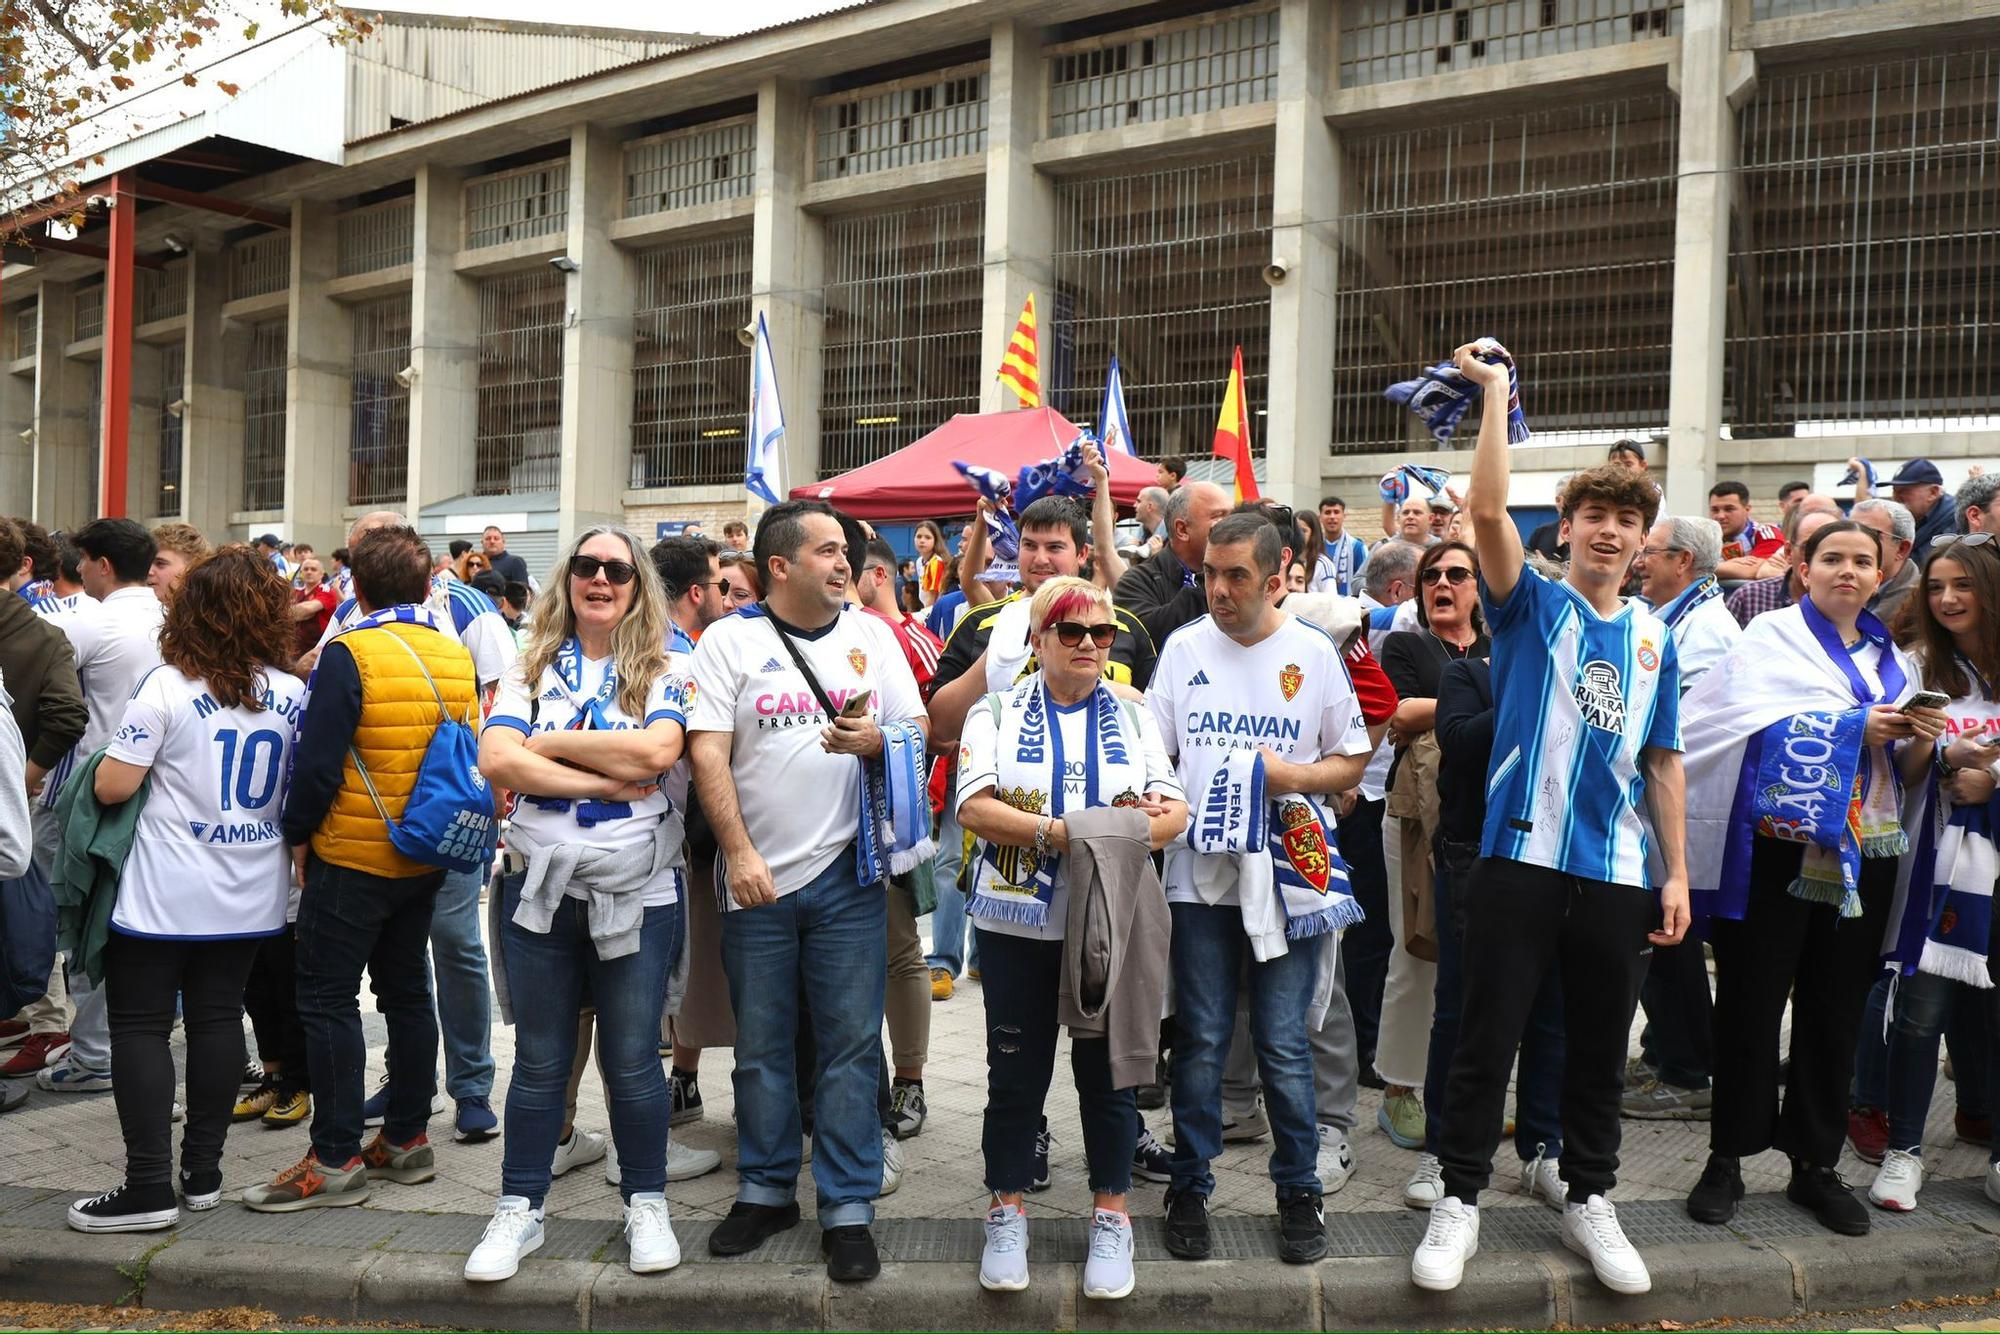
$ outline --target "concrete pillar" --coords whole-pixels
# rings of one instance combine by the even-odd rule
[[[34,506],[30,517],[50,528],[77,526],[97,516],[97,504],[91,483],[93,456],[97,445],[90,392],[90,368],[85,362],[67,360],[63,351],[73,332],[76,283],[45,282],[40,289],[41,314],[36,333],[37,366],[35,376],[33,428],[35,432]]]
[[[337,275],[337,224],[331,207],[301,200],[292,205],[288,331],[285,497],[280,532],[289,539],[306,541],[327,552],[344,542],[350,434],[352,316],[347,307],[327,296],[327,282]]]
[[[822,224],[799,205],[802,192],[809,180],[808,151],[811,140],[811,101],[801,84],[772,78],[758,88],[751,293],[752,317],[763,313],[771,341],[776,378],[785,418],[784,482],[787,489],[818,479],[820,453],[819,408],[824,306],[822,297],[824,242]]]
[[[1056,233],[1056,201],[1052,182],[1035,168],[1032,151],[1043,130],[1045,64],[1039,27],[1019,21],[995,23],[990,38],[988,142],[984,218],[984,280],[980,363],[980,411],[1015,409],[1020,401],[996,376],[1028,295],[1034,292],[1044,404],[1048,403],[1051,334],[1055,302],[1051,256]]]
[[[463,176],[458,172],[428,164],[416,173],[411,311],[411,366],[416,374],[410,389],[407,515],[415,522],[423,507],[471,493],[473,483],[477,393],[478,294],[476,284],[457,273],[452,262],[461,244]]]
[[[160,345],[137,342],[132,345],[130,366],[131,386],[126,409],[128,415],[125,514],[146,525],[155,522],[159,511],[158,474],[161,418],[163,402],[161,395],[162,353]]]
[[[1264,494],[1296,508],[1317,505],[1333,433],[1334,306],[1344,165],[1338,137],[1327,125],[1325,104],[1335,42],[1336,6],[1313,0],[1281,0],[1273,185],[1273,260],[1287,269],[1282,280],[1271,290],[1269,388],[1264,423],[1262,445],[1266,463]]]
[[[200,251],[188,256],[188,310],[185,334],[185,409],[183,415],[182,517],[214,540],[232,532],[231,515],[238,509],[242,493],[244,410],[241,376],[244,337],[240,330],[226,330],[220,311],[228,295],[228,276],[226,251]]]
[[[567,310],[576,313],[564,330],[558,545],[564,549],[576,534],[595,524],[624,522],[623,494],[630,476],[632,394],[634,277],[630,257],[610,240],[609,225],[621,214],[624,192],[622,143],[608,127],[579,126],[572,130],[567,254],[579,266],[567,276]]]
[[[34,491],[34,436],[22,434],[31,431],[34,423],[35,382],[32,375],[14,375],[0,365],[0,497],[6,497],[14,512],[26,514],[32,507]],[[25,301],[19,301],[0,312],[0,360],[10,363],[17,358],[13,334],[24,312],[32,312],[37,298],[31,294]],[[22,357],[33,354],[32,342],[18,350]]]
[[[1749,53],[1731,53],[1729,40],[1730,0],[1689,0],[1684,7],[1679,70],[1679,145],[1666,482],[1667,511],[1679,515],[1705,515],[1706,493],[1713,480],[1722,413],[1730,228],[1737,154],[1735,106],[1754,88],[1754,62]]]

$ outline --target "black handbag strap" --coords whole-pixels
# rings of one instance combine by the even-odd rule
[[[838,712],[792,638],[787,632],[782,621],[772,613],[767,602],[759,602],[759,609],[770,622],[797,669],[802,674],[829,721],[839,716]]]

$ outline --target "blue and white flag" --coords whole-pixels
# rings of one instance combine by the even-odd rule
[[[783,478],[782,439],[785,429],[771,348],[764,316],[761,311],[758,316],[752,357],[752,378],[748,419],[746,468],[744,484],[750,494],[771,504],[779,503],[786,494]]]
[[[1013,562],[1019,558],[1019,535],[1011,511],[1012,481],[996,469],[954,460],[953,465],[992,507],[983,514],[993,552],[998,561]]]
[[[1099,433],[1106,456],[1115,449],[1136,457],[1136,449],[1131,434],[1122,383],[1122,373],[1115,355],[1111,361],[1106,383],[1103,404],[1100,415]]]
[[[1093,442],[1088,432],[1084,430],[1060,454],[1037,463],[1024,466],[1019,472],[1013,488],[1013,501],[1018,511],[1024,511],[1037,500],[1047,495],[1086,497],[1094,494],[1094,487],[1084,460],[1084,445]]]

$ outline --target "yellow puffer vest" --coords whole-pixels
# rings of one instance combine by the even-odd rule
[[[353,740],[390,818],[400,819],[438,721],[437,701],[416,660],[421,659],[452,717],[479,723],[475,669],[469,653],[451,634],[420,624],[397,622],[344,634],[339,641],[352,653],[361,682],[362,705]],[[343,763],[343,781],[325,818],[310,840],[314,851],[324,862],[386,877],[402,878],[435,872],[439,868],[404,857],[390,842],[387,827],[360,776],[351,752]],[[393,636],[415,650],[416,658],[391,640]]]

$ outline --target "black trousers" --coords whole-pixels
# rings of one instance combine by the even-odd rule
[[[1661,922],[1657,900],[1647,889],[1588,880],[1506,859],[1487,858],[1476,866],[1467,891],[1463,1003],[1460,1033],[1444,1090],[1443,1133],[1437,1147],[1446,1193],[1470,1205],[1490,1181],[1492,1159],[1502,1135],[1507,1081],[1536,996],[1549,969],[1560,970],[1566,1045],[1560,1108],[1564,1139],[1562,1165],[1573,1202],[1609,1192],[1615,1183],[1621,1133],[1620,1108],[1630,1027],[1651,947],[1645,936]]]
[[[1897,858],[1864,858],[1860,879],[1862,917],[1842,919],[1834,906],[1800,899],[1787,892],[1803,860],[1801,846],[1759,836],[1753,843],[1747,911],[1741,920],[1715,919],[1710,932],[1717,966],[1714,1014],[1714,1060],[1711,1151],[1740,1158],[1774,1147],[1813,1166],[1835,1167],[1844,1137],[1858,1031],[1869,991],[1881,970],[1881,945],[1894,891]],[[1788,998],[1792,1002],[1791,1067],[1781,1107],[1778,1084],[1780,1027]]]
[[[1384,801],[1358,797],[1352,811],[1336,823],[1341,856],[1348,866],[1352,893],[1365,915],[1360,923],[1340,933],[1340,965],[1354,1024],[1359,1070],[1373,1070],[1386,976],[1394,943],[1389,926],[1387,873],[1383,847]]]
[[[306,1036],[298,1015],[295,966],[296,946],[295,928],[288,926],[284,934],[261,941],[244,993],[244,1006],[251,1020],[261,1061],[277,1071],[272,1081],[288,1091],[310,1089]]]
[[[178,995],[186,1036],[186,1114],[180,1165],[192,1175],[218,1170],[245,1057],[241,1020],[245,985],[260,940],[184,941],[135,937],[112,932],[106,947],[104,983],[116,1104],[127,1155],[126,1182],[134,1186],[169,1185],[173,1179],[171,1115],[177,1080],[169,1043]]]
[[[1680,945],[1655,949],[1641,992],[1641,1003],[1648,1019],[1642,1038],[1642,1051],[1658,1069],[1661,1081],[1676,1088],[1708,1088],[1712,1063],[1712,1000],[1705,956],[1700,939],[1687,938]]]

